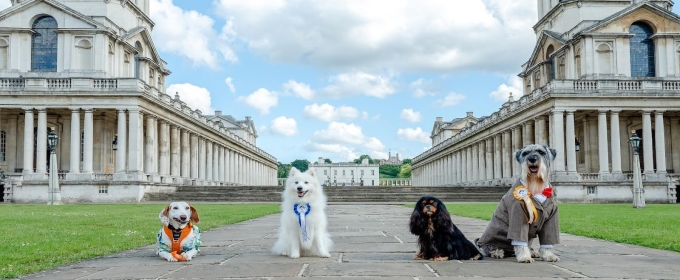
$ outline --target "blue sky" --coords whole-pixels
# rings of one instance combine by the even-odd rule
[[[479,0],[457,1],[421,0],[356,0],[334,1],[292,0],[151,0],[151,17],[156,24],[152,33],[158,50],[172,72],[167,81],[169,95],[178,91],[184,101],[206,113],[219,110],[240,120],[252,115],[258,130],[257,145],[285,164],[299,158],[315,161],[319,156],[337,162],[352,160],[363,154],[376,158],[386,158],[389,150],[402,158],[412,158],[431,146],[429,136],[437,116],[449,120],[463,116],[470,110],[477,117],[490,114],[498,109],[511,91],[519,94],[520,80],[515,77],[534,46],[535,36],[532,29],[537,17],[535,0]]]

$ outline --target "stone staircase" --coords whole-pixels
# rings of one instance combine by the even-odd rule
[[[432,195],[446,202],[498,202],[507,191],[509,187],[425,187],[403,186],[329,186],[324,188],[329,203],[358,202],[381,202],[414,203],[421,197],[425,195]],[[277,203],[281,201],[281,192],[284,186],[181,186],[173,193],[147,193],[144,198],[145,201],[178,201],[225,202],[270,202]]]

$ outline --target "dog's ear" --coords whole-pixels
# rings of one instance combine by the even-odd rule
[[[315,169],[310,167],[307,171],[308,174],[313,177],[316,177],[316,173]]]
[[[515,158],[517,161],[517,162],[521,163],[521,156],[522,150],[516,150],[514,154]]]
[[[197,210],[192,206],[190,206],[191,214],[190,220],[195,224],[198,224],[200,220],[199,219],[199,214]]]
[[[557,153],[555,149],[550,148],[546,145],[543,146],[551,153],[552,157],[551,159],[554,160],[556,157]]]
[[[419,201],[411,215],[409,225],[409,229],[412,234],[420,236],[420,235],[424,234],[427,227],[427,222],[425,218],[423,216],[422,209],[420,209],[420,201]]]
[[[289,177],[295,176],[297,173],[301,173],[300,172],[297,168],[293,167],[292,166],[289,172]]]
[[[170,207],[169,205],[165,207],[164,210],[161,211],[159,215],[159,218],[163,224],[164,225],[166,226],[169,225],[169,219],[168,215],[169,213]]]

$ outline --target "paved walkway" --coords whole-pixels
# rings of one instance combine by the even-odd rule
[[[170,263],[154,255],[155,246],[148,246],[105,257],[85,261],[28,276],[23,279],[223,279],[228,278],[261,279],[294,279],[302,277],[332,279],[420,279],[462,279],[466,278],[483,279],[499,278],[518,279],[565,279],[588,278],[629,279],[634,278],[657,279],[680,279],[680,253],[652,249],[563,234],[562,244],[556,247],[562,261],[555,263],[548,263],[538,260],[532,264],[517,264],[512,257],[500,260],[430,262],[412,260],[415,253],[415,238],[406,230],[411,209],[394,205],[384,205],[376,206],[369,203],[361,205],[330,205],[328,210],[330,231],[336,244],[331,258],[317,258],[305,257],[295,260],[268,253],[276,238],[279,215],[272,215],[202,233],[204,245],[200,254],[192,262]],[[471,240],[480,236],[486,225],[485,221],[468,218],[454,217],[454,221]]]

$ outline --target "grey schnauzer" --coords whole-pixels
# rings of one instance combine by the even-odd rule
[[[544,261],[553,262],[559,261],[559,257],[553,253],[552,249],[555,244],[559,244],[559,218],[556,199],[549,181],[550,164],[555,159],[556,151],[545,145],[531,144],[515,152],[515,158],[520,164],[522,169],[519,177],[508,192],[502,198],[494,213],[490,222],[481,237],[474,241],[484,256],[495,258],[503,258],[507,255],[514,255],[519,263],[530,263],[539,257]],[[538,252],[531,250],[531,243],[537,237],[539,238],[540,248]]]

